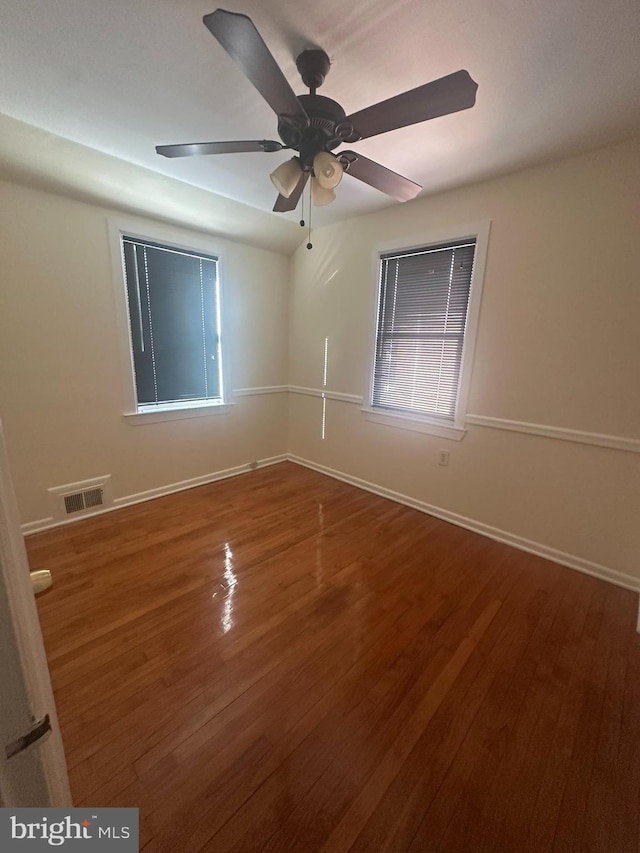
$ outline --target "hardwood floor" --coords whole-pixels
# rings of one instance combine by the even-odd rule
[[[76,805],[139,807],[144,853],[214,851],[410,851],[414,853],[469,851],[595,851],[629,853],[639,850],[640,760],[640,642],[635,630],[637,595],[516,550],[292,464],[286,463],[39,534],[27,540],[32,568],[51,568],[54,587],[38,601]]]

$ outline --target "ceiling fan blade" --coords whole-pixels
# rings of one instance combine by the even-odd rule
[[[294,210],[296,208],[309,177],[310,172],[303,172],[296,187],[289,197],[287,198],[279,194],[273,209],[274,212],[286,212]]]
[[[296,116],[307,121],[306,113],[291,87],[250,18],[243,14],[218,9],[212,13],[204,16],[203,21],[212,34],[237,64],[277,115]]]
[[[399,201],[406,201],[415,197],[423,187],[419,185],[385,167],[380,164],[352,151],[341,151],[336,155],[349,175],[358,179],[383,192]]]
[[[348,117],[354,128],[354,134],[348,141],[367,138],[386,132],[466,109],[475,105],[477,85],[465,69],[454,73],[398,95],[357,112]]]
[[[282,150],[284,146],[278,142],[270,140],[249,140],[245,141],[230,141],[184,144],[156,146],[156,152],[163,156],[172,158],[199,155],[205,155],[231,153],[258,152],[273,152]]]

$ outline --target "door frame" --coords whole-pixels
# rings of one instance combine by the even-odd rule
[[[68,808],[72,806],[67,768],[36,605],[29,572],[29,567],[2,429],[0,420],[0,805],[6,807],[51,806]],[[48,714],[52,731],[11,757],[7,758],[7,747],[28,734]]]

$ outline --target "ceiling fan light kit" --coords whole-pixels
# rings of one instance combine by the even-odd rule
[[[315,155],[313,162],[313,173],[317,182],[323,189],[332,190],[339,184],[343,177],[344,170],[339,160],[332,153],[325,151],[321,151]]]
[[[413,198],[423,189],[420,185],[351,150],[332,151],[344,143],[353,144],[363,139],[473,107],[475,103],[477,84],[465,70],[458,71],[348,115],[339,103],[316,93],[330,70],[330,60],[325,51],[317,48],[304,50],[296,59],[296,66],[309,93],[297,97],[250,18],[246,15],[218,9],[202,18],[205,25],[277,115],[280,142],[273,140],[228,141],[156,146],[157,153],[169,157],[245,152],[272,153],[287,149],[297,152],[296,156],[278,166],[270,176],[279,194],[273,209],[276,213],[295,210],[310,176],[312,202],[320,207],[335,200],[334,188],[340,183],[344,172],[401,202]]]
[[[281,164],[270,174],[270,178],[274,186],[283,197],[288,199],[296,188],[300,179],[302,171],[299,160],[295,157]]]
[[[323,186],[317,178],[313,177],[311,179],[311,198],[314,206],[324,206],[335,200],[336,196],[334,190],[331,188]]]

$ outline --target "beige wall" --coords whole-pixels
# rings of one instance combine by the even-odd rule
[[[324,338],[328,337],[328,390],[367,397],[371,358],[376,248],[390,241],[406,240],[406,246],[429,241],[434,234],[483,220],[492,220],[476,350],[468,410],[471,414],[640,440],[640,398],[638,394],[640,286],[635,247],[639,232],[640,146],[637,140],[586,155],[416,202],[315,231],[312,252],[301,247],[293,257],[290,314],[289,382],[294,386],[321,387]],[[640,454],[473,425],[460,442],[370,423],[355,403],[327,400],[326,438],[321,438],[321,399],[290,394],[289,451],[298,457],[391,490],[415,500],[563,553],[588,570],[591,563],[640,579]],[[438,450],[450,450],[450,466],[438,467]]]
[[[46,488],[111,473],[116,499],[285,453],[399,494],[476,528],[540,549],[587,570],[610,570],[640,580],[640,454],[470,424],[461,443],[368,422],[357,404],[327,400],[326,437],[321,439],[321,400],[314,396],[275,394],[236,397],[231,413],[135,426],[124,419],[123,373],[108,231],[109,210],[11,184],[0,184],[0,405],[23,523],[51,516]],[[317,230],[311,253],[302,246],[291,258],[216,238],[225,262],[225,305],[229,328],[229,364],[232,388],[285,385],[321,388],[325,337],[329,339],[328,390],[367,397],[370,364],[377,246],[391,241],[415,244],[459,226],[492,220],[469,408],[471,414],[640,440],[640,397],[638,393],[640,282],[634,257],[639,223],[640,145],[636,141]],[[148,222],[139,227],[175,242],[206,241],[206,236]],[[436,464],[440,449],[450,450],[449,467]]]
[[[114,497],[124,497],[283,453],[286,439],[286,394],[237,397],[231,413],[135,426],[122,417],[125,396],[108,225],[110,211],[54,195],[6,183],[0,185],[0,410],[23,522],[31,522],[51,516],[46,488],[111,473]],[[284,256],[226,241],[147,221],[135,220],[142,232],[179,243],[196,243],[217,248],[224,258],[224,292],[229,344],[227,352],[232,388],[282,384],[286,381],[287,289],[288,261]]]

